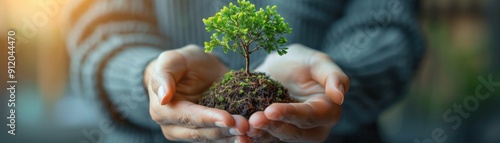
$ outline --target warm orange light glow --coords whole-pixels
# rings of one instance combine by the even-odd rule
[[[67,82],[68,62],[65,45],[60,31],[62,26],[60,19],[66,0],[21,0],[17,1],[9,0],[0,1],[0,9],[2,9],[0,16],[0,32],[5,33],[4,31],[12,30],[16,31],[16,41],[17,46],[16,51],[18,61],[17,70],[18,77],[25,82],[32,83],[38,86],[31,90],[39,91],[42,96],[47,106],[51,105],[57,98],[61,96]]]

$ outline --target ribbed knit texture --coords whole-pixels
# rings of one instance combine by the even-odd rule
[[[153,2],[149,0],[76,0],[71,2],[63,15],[67,25],[67,44],[71,58],[71,93],[87,97],[89,106],[100,106],[104,117],[113,119],[120,128],[103,138],[105,142],[161,142],[165,140],[158,125],[152,121],[149,112],[149,101],[142,81],[145,66],[164,50],[179,48],[189,44],[196,44],[203,47],[203,42],[209,40],[210,33],[206,32],[200,19],[209,17],[229,3],[229,0],[158,0]],[[354,135],[366,124],[374,123],[380,113],[403,97],[405,88],[418,66],[424,52],[423,42],[418,28],[411,1],[405,0],[380,0],[376,1],[362,0],[275,0],[273,1],[252,1],[258,7],[269,5],[278,5],[278,11],[293,28],[293,33],[287,36],[289,43],[298,43],[328,53],[351,79],[351,87],[345,98],[341,121],[332,130],[332,135]],[[235,53],[223,54],[220,48],[213,52],[230,68],[239,69],[244,67],[244,59]],[[256,68],[265,59],[265,52],[260,51],[252,54],[252,68]],[[379,14],[387,14],[390,19],[380,19]]]

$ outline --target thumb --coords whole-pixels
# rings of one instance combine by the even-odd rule
[[[349,88],[349,79],[341,69],[332,61],[328,55],[320,53],[318,55],[314,56],[310,63],[311,67],[311,71],[313,79],[320,83],[325,89],[326,95],[331,98],[333,102],[339,105],[343,103],[345,94]]]
[[[158,96],[161,105],[168,104],[173,98],[176,91],[176,84],[181,78],[184,74],[186,70],[186,63],[184,57],[178,51],[173,50],[171,51],[166,51],[161,54],[158,58],[157,63],[154,70],[156,75],[155,79],[158,84],[157,96]]]
[[[171,75],[170,74],[162,75],[160,73],[160,78],[157,79],[158,84],[159,82],[159,86],[157,89],[157,93],[156,91],[160,104],[163,105],[167,104],[170,102],[174,95],[176,86],[175,85],[175,81]]]

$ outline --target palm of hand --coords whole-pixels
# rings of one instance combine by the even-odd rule
[[[206,54],[199,50],[187,50],[183,51],[177,51],[176,55],[171,55],[170,57],[179,59],[170,61],[177,61],[176,65],[179,65],[179,69],[183,69],[179,72],[174,72],[178,74],[178,76],[172,75],[175,80],[176,84],[171,84],[171,89],[175,89],[173,101],[186,100],[196,103],[201,97],[204,91],[205,91],[216,81],[225,74],[228,70],[215,56]]]
[[[180,99],[187,100],[196,103],[202,96],[203,92],[205,92],[212,84],[214,82],[219,78],[223,76],[224,72],[213,72],[211,65],[211,63],[207,62],[202,62],[198,63],[192,63],[196,65],[188,66],[193,68],[187,70],[185,74],[176,84],[176,91],[174,101],[177,97]]]
[[[255,131],[249,134],[258,134],[256,138],[262,138],[262,136],[275,137],[283,141],[321,141],[325,139],[328,134],[329,129],[339,120],[341,110],[340,107],[343,101],[343,94],[349,86],[349,82],[347,77],[338,66],[335,65],[327,55],[300,45],[291,45],[288,54],[283,56],[274,53],[268,56],[264,62],[257,70],[269,74],[272,78],[281,82],[289,91],[292,97],[296,98],[301,103],[275,103],[270,106],[263,112],[257,112],[250,118],[249,122]]]
[[[236,115],[231,115],[225,111],[195,104],[205,90],[215,81],[221,76],[229,70],[213,55],[204,53],[198,46],[190,45],[179,49],[167,51],[163,52],[157,59],[153,61],[147,66],[144,78],[148,90],[150,102],[150,114],[152,119],[159,124],[165,137],[171,140],[181,141],[200,142],[217,141],[232,142],[235,140],[243,140],[247,139],[241,134],[248,130],[248,123],[244,117]]]

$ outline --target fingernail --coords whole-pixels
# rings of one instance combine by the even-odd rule
[[[255,128],[251,127],[250,129],[251,130],[247,132],[246,135],[252,138],[258,138],[262,136],[261,132],[258,132]]]
[[[166,93],[166,90],[164,86],[161,86],[159,87],[157,93],[158,91],[158,95],[157,95],[159,99],[160,105]]]
[[[345,93],[344,87],[341,83],[338,87],[338,89],[342,96],[341,99],[341,101],[340,105],[342,105],[344,101],[344,94],[345,96],[344,91]]]
[[[244,135],[236,128],[230,128],[229,130],[230,134],[235,135]]]
[[[222,121],[218,121],[214,123],[216,124],[215,125],[218,127],[227,127],[227,125]]]
[[[268,124],[264,124],[262,125],[256,128],[258,128],[259,129],[266,130],[270,127],[269,126]]]
[[[240,141],[241,140],[237,139],[233,142],[236,143],[240,143]]]
[[[256,131],[254,127],[250,126],[250,128],[248,132],[246,134],[250,137],[255,137],[256,133]]]

